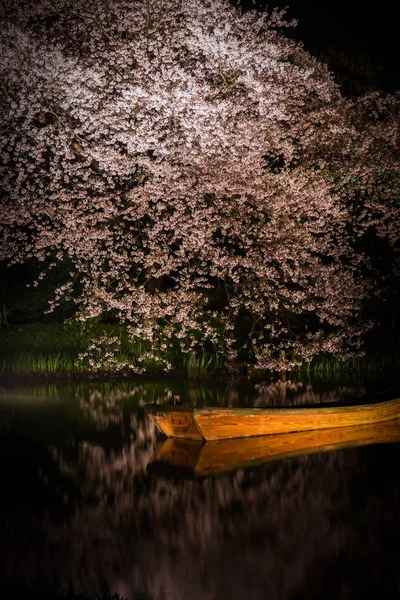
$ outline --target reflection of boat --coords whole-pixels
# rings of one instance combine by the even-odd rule
[[[146,405],[147,411],[160,430],[168,436],[209,441],[213,440],[268,435],[280,433],[285,433],[364,425],[400,418],[400,397],[393,400],[370,401],[362,400],[350,403],[328,404],[309,407],[301,406],[286,408],[249,408],[209,407],[152,405]]]
[[[342,449],[357,446],[395,442],[400,442],[400,420],[394,420],[376,424],[283,434],[237,439],[205,442],[200,440],[170,438],[165,441],[153,462],[147,467],[151,470],[163,473],[170,471],[174,474],[195,477],[204,477],[236,469],[259,465],[271,461],[308,454]]]

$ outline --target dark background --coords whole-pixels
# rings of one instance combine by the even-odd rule
[[[242,4],[245,9],[256,8],[263,11],[266,6],[268,12],[275,7],[281,9],[288,6],[287,15],[288,20],[294,18],[298,20],[298,26],[286,32],[296,39],[304,42],[304,48],[322,59],[321,53],[326,54],[330,49],[338,53],[345,53],[352,63],[352,68],[347,66],[347,76],[366,80],[357,86],[366,88],[356,90],[362,92],[371,89],[382,89],[386,91],[393,91],[399,88],[400,80],[398,64],[399,54],[398,48],[399,32],[399,22],[395,15],[397,3],[376,3],[371,7],[368,2],[339,0],[335,1],[317,0],[273,0],[269,2],[262,0],[244,0]],[[345,65],[338,65],[338,60],[334,61],[332,57],[327,61],[333,70],[346,71]]]

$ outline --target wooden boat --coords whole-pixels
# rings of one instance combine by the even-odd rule
[[[149,471],[183,477],[200,478],[216,475],[233,470],[255,466],[269,462],[307,454],[325,452],[364,445],[400,442],[400,420],[392,420],[375,424],[283,434],[207,442],[191,439],[168,438],[163,444],[152,463],[148,465]]]
[[[210,441],[224,439],[259,436],[344,427],[366,425],[400,418],[400,397],[390,400],[384,399],[379,401],[362,399],[356,402],[282,408],[251,408],[207,407],[158,405],[146,405],[147,412],[160,430],[169,437],[175,437]]]

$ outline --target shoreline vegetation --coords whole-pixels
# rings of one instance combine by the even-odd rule
[[[243,361],[233,364],[228,364],[211,352],[204,351],[202,355],[181,356],[178,351],[167,357],[173,368],[167,371],[153,360],[144,363],[145,370],[140,374],[126,367],[126,363],[143,365],[141,354],[147,350],[140,342],[130,343],[123,329],[114,325],[97,324],[89,329],[82,324],[60,323],[52,323],[34,323],[15,325],[4,328],[0,331],[0,382],[13,382],[22,378],[25,382],[47,382],[107,380],[129,379],[182,378],[197,380],[204,380],[222,376],[259,378],[272,373],[257,368],[250,362]],[[400,353],[385,354],[367,351],[365,355],[348,359],[341,359],[329,356],[317,356],[312,362],[304,364],[289,371],[281,371],[280,375],[284,377],[288,374],[299,377],[310,376],[333,377],[348,374],[376,374],[388,371],[392,371],[400,366]],[[94,370],[85,353],[85,348],[94,339],[99,339],[106,334],[119,334],[120,352],[110,365],[100,354]]]

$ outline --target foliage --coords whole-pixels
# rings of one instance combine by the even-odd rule
[[[0,231],[4,241],[0,256],[9,266],[35,259],[43,266],[31,284],[35,288],[62,264],[69,267],[48,306],[51,312],[61,301],[75,301],[78,321],[84,322],[104,314],[126,325],[131,341],[145,345],[136,363],[126,359],[123,368],[141,370],[154,363],[171,368],[168,353],[178,346],[181,356],[200,356],[205,345],[217,359],[222,356],[229,362],[245,351],[262,368],[278,369],[296,366],[321,353],[346,358],[358,352],[364,334],[371,326],[362,311],[369,297],[386,295],[388,285],[398,274],[398,96],[367,95],[359,99],[343,99],[327,68],[282,34],[287,25],[281,13],[241,13],[223,0],[51,0],[15,2],[8,0],[2,3],[1,52],[1,156],[3,185]],[[83,351],[92,367],[101,369],[106,344],[110,368],[117,368],[122,339],[112,337]],[[389,276],[382,276],[376,254],[384,244]]]
[[[12,326],[2,330],[0,340],[0,374],[6,374],[26,372],[61,373],[84,372],[90,374],[118,373],[125,374],[131,371],[141,373],[146,370],[162,372],[166,363],[177,369],[189,368],[183,360],[178,344],[173,347],[166,348],[162,355],[162,361],[151,358],[149,341],[137,338],[131,340],[127,334],[126,328],[118,324],[103,324],[98,317],[83,322],[70,319],[63,323],[31,323]],[[205,372],[210,373],[210,364]]]
[[[54,288],[65,283],[68,278],[68,269],[65,268],[65,264],[60,264],[52,270],[51,276],[41,280],[37,286],[33,287],[27,284],[35,280],[42,271],[42,263],[33,258],[22,264],[16,264],[7,268],[6,263],[0,264],[0,305],[3,310],[3,319],[0,318],[0,325],[12,324],[42,321],[47,322],[55,320],[59,322],[72,315],[76,309],[73,302],[63,301],[51,315],[46,314],[49,298],[54,294]]]
[[[193,379],[202,379],[211,375],[213,371],[218,367],[218,363],[214,355],[207,356],[204,352],[199,356],[197,356],[193,353],[187,356],[186,363],[186,368],[188,376]]]
[[[320,375],[325,377],[332,378],[337,374],[342,375],[347,372],[368,374],[387,373],[393,372],[399,368],[400,364],[400,355],[398,354],[368,355],[355,357],[348,359],[336,359],[329,356],[319,356],[310,363],[301,366],[297,371],[300,375],[312,374],[316,376]]]

